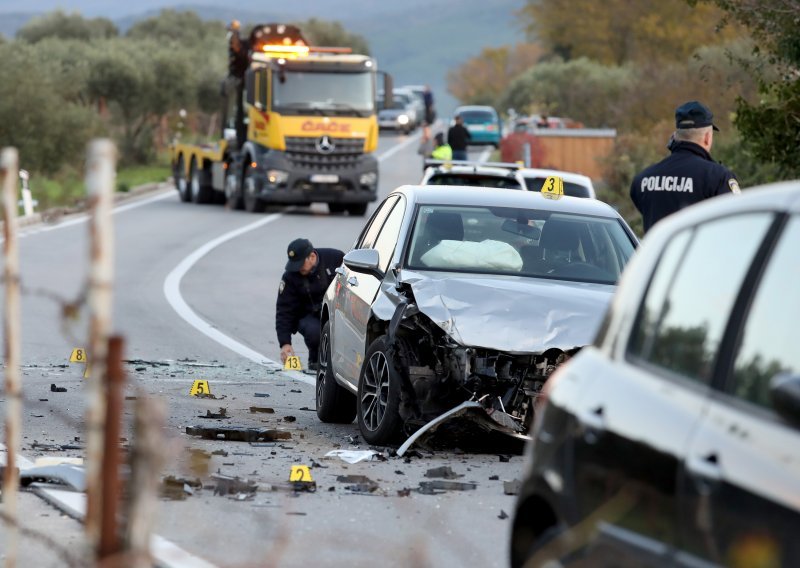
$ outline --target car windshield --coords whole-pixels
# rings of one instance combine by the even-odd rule
[[[461,111],[457,113],[463,118],[465,124],[478,124],[493,123],[496,119],[494,114],[490,111],[474,110],[469,111]]]
[[[589,189],[585,186],[564,180],[563,187],[565,195],[575,197],[587,198],[591,197]],[[540,192],[543,185],[547,178],[545,177],[526,177],[525,180],[528,190]]]
[[[273,110],[290,114],[303,114],[311,110],[344,114],[357,115],[372,112],[374,108],[373,95],[373,76],[367,72],[354,72],[344,73],[288,70],[279,75],[276,71],[272,82],[273,96]]]
[[[473,174],[447,173],[445,174],[435,174],[427,181],[426,185],[455,185],[466,186],[489,187],[512,189],[521,189],[520,185],[516,178],[512,177],[490,176],[478,174]]]
[[[405,110],[409,103],[408,97],[404,95],[394,94],[393,97],[393,103],[390,109],[399,110]],[[377,106],[378,110],[386,110],[384,99],[382,97],[377,100]]]
[[[618,219],[532,209],[438,205],[426,205],[418,207],[407,255],[407,265],[410,269],[489,274],[514,275],[563,280],[615,284],[634,250],[634,244]]]

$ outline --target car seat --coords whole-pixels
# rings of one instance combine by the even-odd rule
[[[416,240],[414,252],[412,256],[412,265],[419,265],[421,257],[432,248],[444,240],[450,240],[463,241],[464,237],[463,221],[460,214],[451,212],[433,212],[427,217],[424,228],[418,236]]]
[[[582,261],[579,255],[580,237],[579,232],[581,227],[578,223],[555,219],[551,219],[545,222],[539,242],[539,247],[542,253],[541,257],[547,268],[551,269],[562,264]]]

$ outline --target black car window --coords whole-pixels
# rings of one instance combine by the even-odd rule
[[[372,248],[376,237],[392,208],[399,198],[399,196],[389,196],[378,209],[363,232],[361,237],[354,248],[358,249],[367,248]]]
[[[690,232],[682,233],[670,243],[653,278],[634,328],[630,352],[649,363],[703,383],[710,383],[717,351],[727,325],[729,315],[756,252],[772,221],[772,215],[767,213],[753,213],[709,222]],[[684,245],[687,239],[691,240],[683,253]]]
[[[800,245],[800,217],[795,217],[786,226],[763,274],[745,322],[741,343],[736,353],[733,374],[733,392],[736,396],[765,407],[770,407],[769,384],[771,378],[781,372],[800,374],[800,350],[796,349],[797,322],[800,317],[800,295],[796,292],[800,284],[800,263],[798,259],[797,250]]]
[[[384,223],[381,231],[372,247],[379,251],[379,264],[381,271],[386,272],[391,261],[397,242],[398,237],[402,224],[405,208],[404,199],[399,199],[398,203],[394,207]]]
[[[563,184],[564,194],[568,196],[586,198],[590,198],[591,195],[588,187],[565,180]],[[540,192],[543,185],[547,178],[543,177],[526,177],[525,180],[528,190]]]
[[[433,175],[427,182],[427,185],[451,185],[481,187],[491,187],[511,189],[521,189],[519,183],[515,177],[501,177],[493,175],[469,174],[463,174],[450,173]]]

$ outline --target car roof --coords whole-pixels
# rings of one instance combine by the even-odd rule
[[[474,165],[452,165],[428,166],[434,170],[434,173],[440,173],[445,174],[449,173],[460,174],[464,173],[489,175],[501,177],[514,177],[516,169],[491,166],[483,166],[478,164]]]
[[[457,107],[454,113],[456,116],[459,112],[468,111],[488,111],[497,114],[497,112],[495,108],[491,106],[485,105],[465,105]]]
[[[591,179],[587,176],[580,174],[551,169],[531,168],[520,168],[519,171],[524,177],[539,177],[546,178],[552,176],[557,176],[567,181],[588,186],[592,186]]]
[[[551,199],[538,192],[510,189],[462,186],[421,186],[405,185],[396,189],[393,193],[400,193],[406,196],[410,202],[422,205],[447,205],[513,207],[528,209],[538,209],[564,213],[572,213],[620,219],[620,215],[609,205],[601,201],[567,196],[562,196],[558,199]]]

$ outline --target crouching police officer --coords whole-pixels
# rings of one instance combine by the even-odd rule
[[[727,193],[740,193],[738,182],[733,173],[712,159],[709,153],[713,143],[714,132],[719,130],[713,123],[713,116],[709,108],[697,101],[690,101],[677,108],[675,113],[676,129],[668,147],[672,154],[660,162],[650,166],[635,177],[630,188],[630,195],[634,204],[643,216],[644,229],[645,233],[658,221],[667,216],[702,200]]]
[[[318,366],[318,350],[320,338],[320,316],[322,301],[326,290],[335,276],[335,269],[342,264],[344,253],[339,250],[327,248],[315,249],[309,240],[300,238],[291,242],[287,249],[288,259],[279,288],[276,307],[276,329],[279,343],[281,347],[281,361],[285,362],[288,357],[295,355],[291,342],[291,334],[299,332],[303,337],[309,353],[308,370],[316,370]]]

